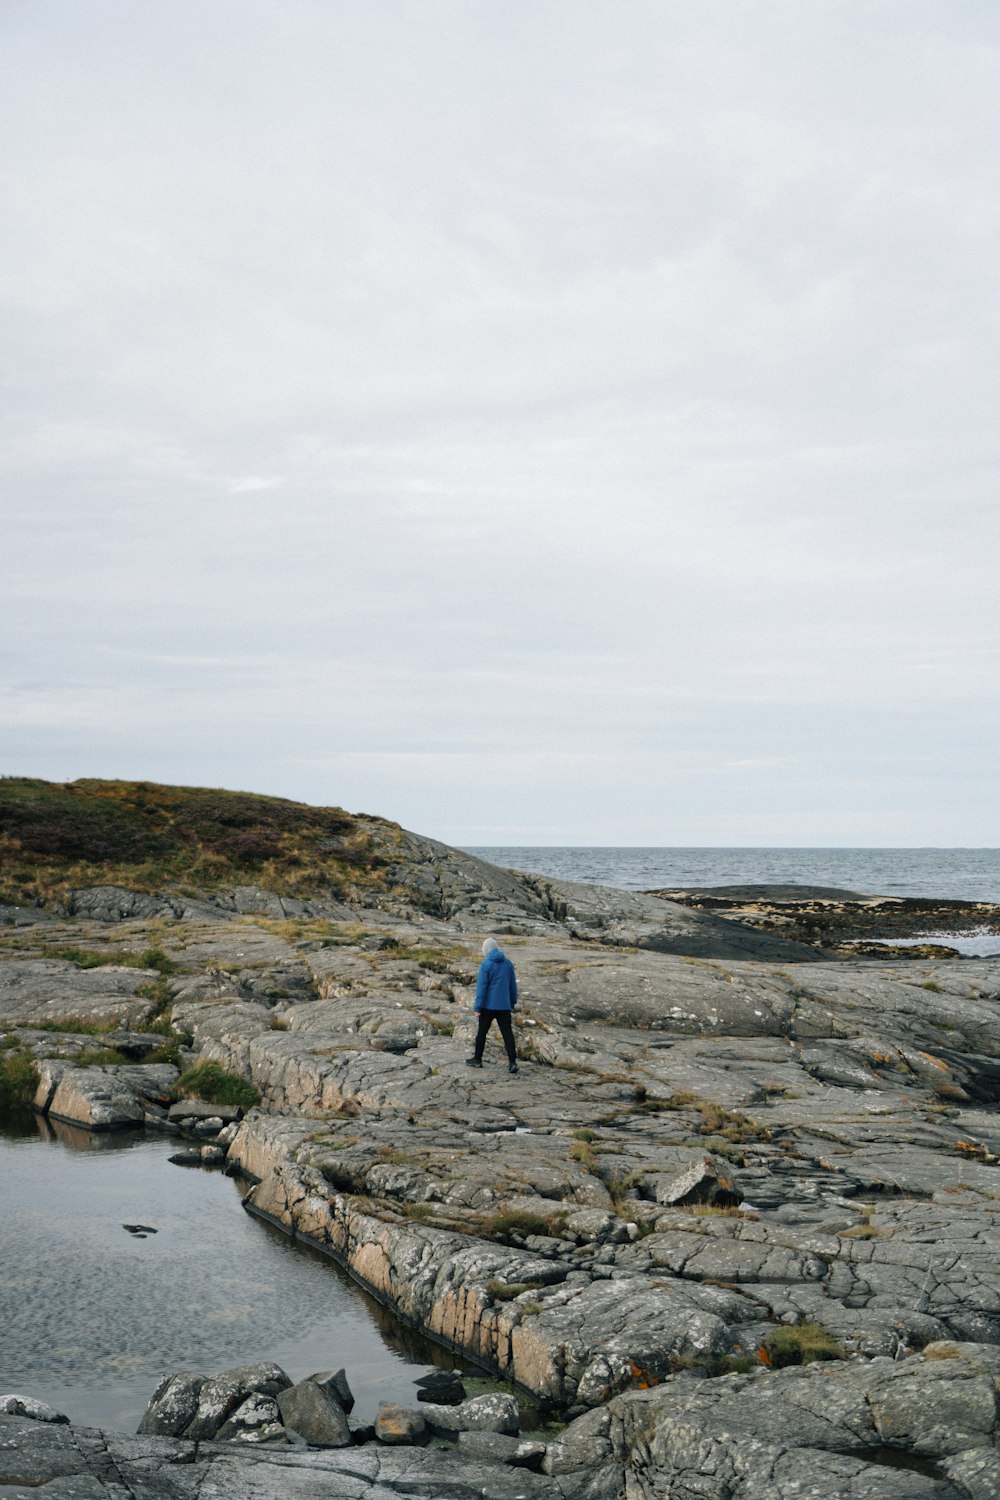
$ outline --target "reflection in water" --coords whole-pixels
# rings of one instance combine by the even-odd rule
[[[414,1401],[413,1381],[435,1364],[455,1365],[454,1358],[406,1330],[319,1252],[291,1242],[280,1230],[243,1212],[238,1184],[220,1174],[174,1167],[167,1161],[177,1142],[133,1133],[94,1134],[29,1114],[0,1121],[0,1174],[4,1183],[3,1255],[0,1259],[0,1326],[3,1330],[2,1389],[40,1398],[64,1410],[77,1422],[134,1431],[156,1381],[168,1370],[184,1368],[211,1374],[232,1365],[274,1358],[295,1381],[318,1370],[345,1366],[362,1415],[372,1415],[379,1399]],[[126,1225],[155,1227],[156,1234],[135,1234]]]

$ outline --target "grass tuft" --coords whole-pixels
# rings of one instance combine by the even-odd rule
[[[223,1069],[215,1062],[203,1060],[185,1072],[177,1081],[174,1092],[180,1097],[196,1097],[212,1103],[249,1107],[260,1102],[260,1092],[248,1081]]]
[[[0,1109],[13,1109],[27,1106],[32,1102],[39,1083],[39,1072],[31,1054],[21,1047],[7,1045],[0,1049]]]
[[[835,1360],[844,1358],[844,1351],[831,1332],[822,1325],[811,1321],[806,1321],[796,1325],[777,1327],[766,1339],[762,1348],[770,1358],[766,1360],[774,1369],[792,1365],[804,1365],[823,1360]]]

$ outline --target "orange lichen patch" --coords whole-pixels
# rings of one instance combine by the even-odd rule
[[[927,1063],[941,1071],[950,1074],[951,1068],[942,1060],[927,1052],[920,1050],[917,1055],[924,1059]]]
[[[765,1346],[759,1346],[756,1352],[756,1356],[758,1361],[767,1367],[771,1367],[773,1362],[771,1354]]]
[[[649,1389],[661,1383],[661,1378],[630,1360],[630,1368],[634,1385],[639,1389],[644,1390]]]
[[[977,1158],[981,1160],[990,1160],[990,1154],[988,1149],[981,1143],[967,1141],[960,1139],[955,1142],[955,1149],[960,1152]]]

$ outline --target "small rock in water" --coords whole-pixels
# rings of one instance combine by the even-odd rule
[[[417,1397],[418,1401],[447,1405],[457,1405],[466,1399],[467,1393],[459,1375],[453,1371],[436,1370],[431,1373],[414,1381],[418,1388]]]
[[[33,1398],[11,1393],[0,1395],[0,1412],[11,1415],[31,1418],[38,1421],[50,1423],[69,1424],[68,1416]]]
[[[155,1234],[159,1231],[154,1227],[140,1224],[126,1224],[121,1225],[125,1230],[134,1236],[144,1238],[151,1234]]]

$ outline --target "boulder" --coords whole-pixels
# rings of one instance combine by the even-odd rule
[[[276,1401],[285,1425],[301,1435],[310,1445],[320,1447],[347,1447],[353,1442],[346,1414],[329,1390],[312,1379],[307,1379],[280,1392]]]
[[[198,1392],[197,1408],[183,1435],[190,1440],[201,1441],[214,1438],[237,1408],[251,1395],[276,1396],[291,1387],[290,1379],[281,1367],[268,1361],[230,1368],[205,1381]]]
[[[328,1392],[346,1414],[350,1414],[355,1404],[355,1400],[347,1378],[346,1370],[342,1367],[334,1371],[326,1371],[315,1373],[308,1378]]]
[[[193,1420],[198,1408],[198,1397],[207,1377],[191,1372],[174,1372],[163,1376],[155,1388],[137,1430],[139,1435],[179,1437]]]
[[[424,1415],[416,1411],[396,1403],[384,1401],[379,1403],[375,1423],[375,1434],[379,1442],[392,1446],[409,1445],[421,1442],[426,1435],[427,1426]]]
[[[281,1426],[281,1416],[278,1404],[274,1397],[255,1392],[236,1408],[215,1435],[217,1440],[224,1441],[238,1438],[247,1439],[252,1435],[260,1439],[274,1435],[266,1430]]]
[[[430,1428],[438,1433],[481,1432],[517,1435],[520,1429],[520,1418],[516,1399],[508,1393],[490,1393],[470,1398],[456,1406],[428,1404],[424,1407],[423,1416]]]

